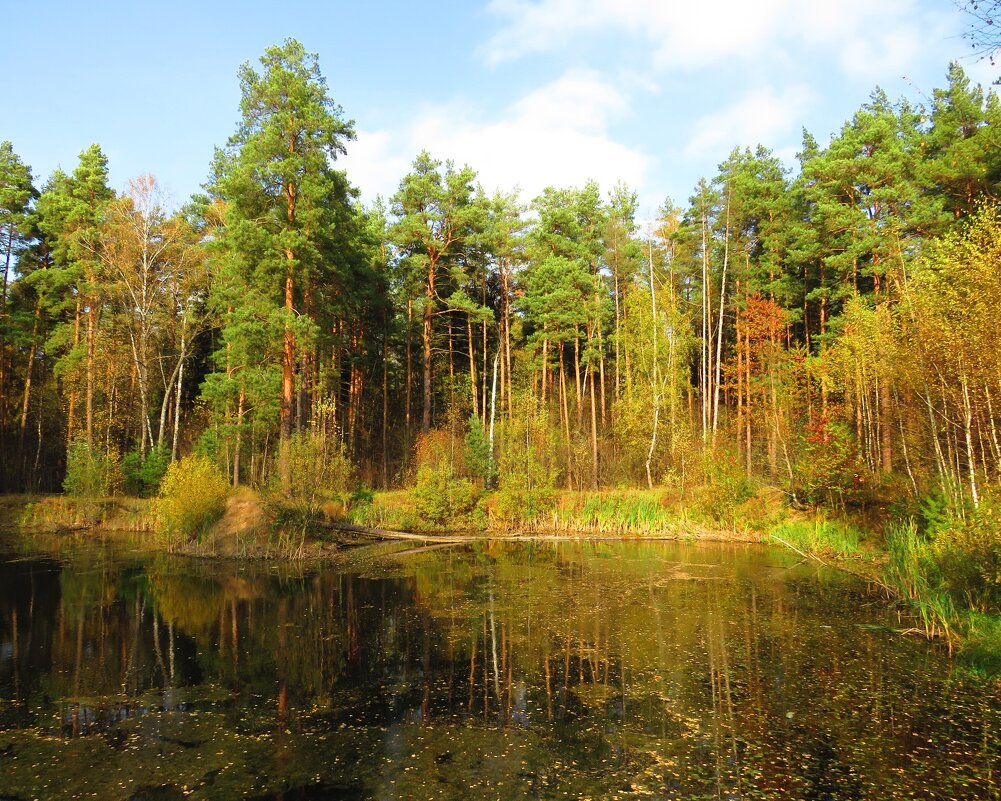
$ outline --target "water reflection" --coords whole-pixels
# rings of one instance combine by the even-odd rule
[[[934,648],[891,632],[892,619],[849,577],[797,564],[785,555],[743,546],[494,544],[393,554],[392,547],[359,552],[340,567],[319,569],[134,558],[97,551],[56,559],[10,557],[0,562],[0,798],[150,798],[666,798],[786,799],[999,798],[1001,692],[995,682],[962,674]]]

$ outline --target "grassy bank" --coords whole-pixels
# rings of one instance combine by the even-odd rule
[[[669,489],[615,489],[595,491],[524,491],[482,493],[471,501],[449,496],[447,487],[428,500],[414,490],[398,490],[375,493],[351,505],[346,511],[346,519],[353,524],[386,529],[414,531],[476,530],[491,533],[533,533],[638,537],[646,536],[760,541],[770,526],[787,517],[780,495],[766,493],[734,503],[704,504]],[[431,501],[438,508],[428,509]]]
[[[798,511],[790,508],[782,495],[766,488],[734,493],[727,488],[695,487],[684,495],[670,488],[591,491],[525,491],[484,493],[471,502],[466,488],[449,497],[447,485],[423,496],[419,489],[376,493],[348,509],[347,518],[354,524],[387,529],[410,530],[477,529],[489,534],[548,534],[647,537],[708,538],[732,541],[768,542],[856,574],[913,618],[912,631],[945,642],[950,650],[961,649],[965,658],[994,672],[1001,672],[1001,516],[990,498],[982,499],[979,507],[957,516],[935,514],[926,507],[908,511],[877,508],[866,515],[833,515],[821,509]]]
[[[160,499],[8,496],[0,501],[0,522],[28,537],[129,536],[136,546],[203,556],[293,559],[321,557],[352,541],[350,535],[331,532],[344,523],[374,529],[423,532],[476,531],[486,536],[510,534],[650,538],[709,539],[771,543],[857,574],[885,593],[889,601],[913,612],[914,630],[941,640],[978,662],[1001,671],[1001,518],[990,498],[960,518],[926,515],[889,517],[883,525],[789,508],[780,494],[764,489],[734,497],[697,489],[684,496],[668,488],[587,491],[469,493],[462,489],[450,497],[447,488],[430,498],[413,489],[340,495],[303,506],[243,488],[228,491],[210,516],[199,518],[185,530],[168,524]]]
[[[263,497],[252,489],[243,487],[227,492],[217,513],[209,519],[200,519],[187,531],[165,521],[160,499],[123,497],[81,498],[66,495],[52,496],[0,496],[0,530],[8,531],[8,537],[24,546],[58,550],[68,544],[98,541],[113,541],[128,547],[203,557],[266,559],[302,559],[323,557],[334,546],[320,528],[278,524]]]

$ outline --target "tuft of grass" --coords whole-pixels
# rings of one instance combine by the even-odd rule
[[[388,490],[368,494],[348,508],[346,516],[348,522],[365,527],[395,530],[407,530],[413,527],[413,505],[410,493],[406,490]]]
[[[886,539],[888,559],[884,572],[885,582],[915,610],[921,622],[925,635],[930,638],[945,637],[951,653],[957,640],[956,626],[958,619],[957,609],[950,595],[942,587],[931,557],[931,543],[927,537],[919,532],[912,520],[892,527],[888,532]]]
[[[823,556],[824,555],[840,558],[858,557],[862,554],[865,537],[861,531],[849,523],[841,521],[833,521],[822,518],[809,520],[784,521],[773,526],[769,533],[774,539],[784,541],[807,553]]]
[[[963,626],[964,640],[960,658],[967,667],[980,674],[991,676],[1001,675],[1001,616],[971,612],[964,616]]]
[[[156,526],[149,501],[142,499],[120,497],[103,498],[76,497],[63,495],[43,497],[25,504],[17,516],[17,527],[27,530],[55,532],[78,529],[100,528],[139,532],[151,531]]]

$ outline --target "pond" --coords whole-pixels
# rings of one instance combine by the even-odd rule
[[[196,799],[984,799],[1001,797],[1001,690],[996,679],[978,677],[952,661],[940,648],[898,631],[907,626],[857,579],[770,548],[742,545],[651,543],[483,543],[450,547],[372,546],[323,566],[201,561],[84,546],[51,555],[0,553],[0,799]]]

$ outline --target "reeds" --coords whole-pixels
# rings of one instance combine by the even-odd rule
[[[775,539],[795,546],[801,550],[812,554],[833,556],[837,558],[857,557],[862,554],[864,534],[849,523],[817,518],[810,520],[799,520],[782,522],[772,527],[769,533]]]
[[[888,559],[884,573],[885,583],[915,610],[921,622],[924,634],[929,638],[944,637],[951,653],[958,641],[956,626],[959,619],[958,611],[951,596],[943,585],[931,554],[931,542],[919,532],[913,521],[908,521],[890,528],[886,540]]]

